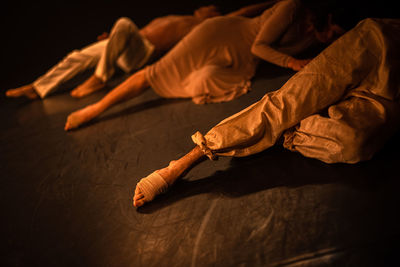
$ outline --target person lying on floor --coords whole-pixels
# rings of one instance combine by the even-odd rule
[[[222,121],[214,127],[206,135],[196,132],[191,138],[196,145],[194,149],[178,160],[140,180],[136,187],[133,202],[134,206],[138,207],[154,199],[155,196],[164,192],[179,178],[181,174],[201,158],[206,156],[213,160],[219,156],[244,157],[263,151],[276,144],[279,139],[283,136],[283,146],[292,151],[296,151],[307,157],[318,159],[326,163],[347,163],[351,164],[370,159],[398,129],[400,125],[400,82],[399,78],[400,64],[400,19],[368,19],[363,20],[322,52],[301,71],[297,73],[278,90],[267,94],[258,102]]]
[[[260,16],[253,18],[234,16],[221,16],[208,19],[194,29],[159,61],[135,73],[97,102],[73,113],[68,116],[65,126],[65,130],[76,128],[96,117],[109,108],[117,103],[137,96],[150,87],[160,96],[166,98],[191,98],[196,104],[211,103],[229,101],[246,93],[250,88],[250,80],[254,75],[258,62],[262,59],[268,62],[297,71],[302,69],[311,59],[298,59],[292,56],[304,51],[309,48],[322,42],[329,43],[345,31],[332,21],[332,16],[328,15],[329,5],[326,9],[325,16],[318,19],[319,30],[315,26],[317,17],[308,1],[292,0],[282,0],[263,12]]]
[[[215,6],[211,5],[202,7],[194,11],[193,15],[170,15],[154,19],[140,30],[129,18],[123,17],[117,20],[112,29],[109,38],[107,33],[98,37],[99,41],[92,44],[80,50],[75,50],[66,56],[63,60],[53,67],[45,74],[32,83],[18,88],[6,91],[6,96],[11,97],[19,97],[24,96],[33,99],[40,97],[44,98],[58,89],[61,85],[75,77],[80,73],[95,67],[95,72],[90,78],[81,85],[70,92],[71,96],[79,98],[85,96],[103,88],[113,75],[117,66],[125,72],[128,73],[139,69],[155,58],[159,57],[175,45],[196,26],[208,18],[221,15]],[[228,14],[225,16],[247,16],[252,17],[258,15],[268,7],[273,4],[276,0],[250,5]]]

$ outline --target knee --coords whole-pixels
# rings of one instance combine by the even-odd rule
[[[63,59],[63,61],[65,61],[77,59],[81,58],[82,54],[80,50],[76,49],[72,51],[67,54]]]
[[[123,30],[133,28],[131,27],[137,28],[137,27],[133,22],[132,20],[126,17],[120,17],[115,23],[113,27],[113,30]]]
[[[366,160],[370,159],[372,157],[372,153],[369,152],[367,148],[367,140],[363,139],[363,134],[356,130],[352,129],[348,130],[346,136],[340,141],[341,147],[341,158],[340,162],[347,163],[355,163]]]

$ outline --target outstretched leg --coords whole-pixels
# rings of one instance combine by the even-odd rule
[[[135,207],[139,207],[150,201],[154,199],[155,196],[166,191],[182,174],[185,171],[197,161],[201,158],[205,156],[201,148],[197,146],[187,154],[181,158],[175,161],[171,161],[167,167],[161,169],[154,172],[145,178],[141,179],[137,185],[135,189],[135,194],[133,198],[133,204]]]
[[[65,125],[65,130],[70,130],[76,128],[85,123],[91,120],[99,115],[112,106],[119,102],[128,100],[142,93],[145,89],[149,87],[149,84],[145,76],[144,69],[131,76],[96,103],[88,106],[73,113],[68,116],[67,121]]]

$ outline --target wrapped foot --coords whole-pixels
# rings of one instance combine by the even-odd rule
[[[158,195],[166,192],[168,188],[168,184],[161,175],[156,172],[154,172],[147,177],[141,179],[137,185],[135,191],[135,195],[133,200],[133,204],[135,207],[139,207],[146,203],[151,201]]]

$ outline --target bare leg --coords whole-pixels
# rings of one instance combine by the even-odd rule
[[[85,82],[78,86],[70,92],[70,96],[77,98],[81,98],[95,92],[104,88],[106,84],[99,78],[94,75],[90,76]]]
[[[180,177],[185,170],[186,170],[201,158],[205,156],[201,148],[197,146],[187,154],[181,158],[175,161],[171,161],[169,165],[162,169],[155,171],[157,173],[164,179],[166,183],[170,186]],[[133,204],[135,207],[139,207],[148,202],[152,200],[146,199],[146,196],[138,184],[135,189],[135,194],[133,200]]]
[[[6,90],[6,96],[9,97],[15,98],[20,97],[26,97],[30,99],[34,99],[38,98],[38,94],[37,94],[33,85],[31,84],[29,84],[18,88]]]
[[[109,108],[119,102],[127,100],[137,96],[150,86],[145,77],[145,72],[142,70],[131,76],[126,80],[118,86],[111,91],[98,102],[96,103],[74,112],[69,115],[64,129],[68,130],[79,127],[80,125],[89,121],[96,117]]]

